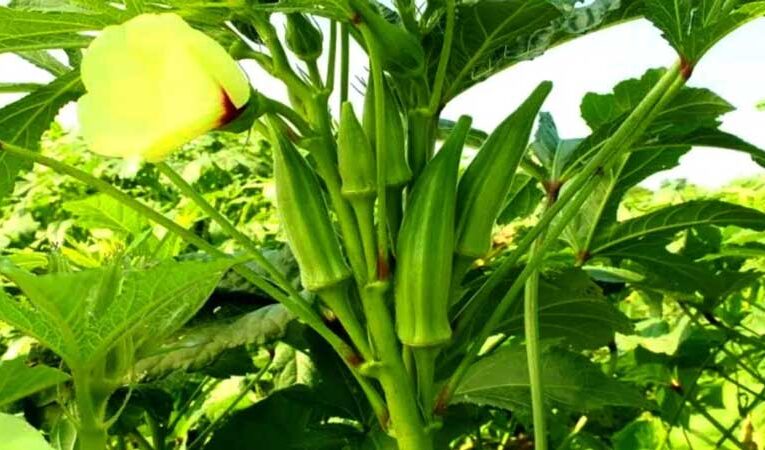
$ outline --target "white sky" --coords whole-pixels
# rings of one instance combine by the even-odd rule
[[[646,21],[637,21],[615,27],[581,38],[557,48],[532,61],[522,63],[474,87],[453,101],[444,112],[444,116],[453,119],[462,114],[473,115],[475,127],[489,131],[518,106],[540,81],[548,79],[554,82],[554,88],[543,109],[553,114],[562,137],[583,137],[589,132],[579,113],[579,103],[586,92],[608,92],[618,81],[642,75],[648,68],[671,65],[675,58],[674,53],[655,28]],[[710,88],[734,105],[738,110],[725,116],[723,128],[765,149],[765,113],[756,109],[755,104],[765,97],[765,20],[760,20],[742,28],[715,47],[696,68],[690,85]],[[763,173],[763,169],[753,163],[748,156],[728,151],[707,148],[694,150],[683,158],[680,167],[654,176],[642,184],[648,187],[656,187],[665,179],[682,177],[702,186],[716,187],[736,178]],[[25,81],[45,82],[51,78],[47,74],[12,55],[0,55],[0,82]],[[254,63],[244,65],[257,89],[272,97],[285,99],[284,90],[275,80],[270,80]],[[76,115],[73,105],[69,105],[58,118],[65,127],[76,129]],[[356,75],[365,75],[365,62],[359,52],[354,51]],[[18,95],[0,94],[0,106],[14,100]]]

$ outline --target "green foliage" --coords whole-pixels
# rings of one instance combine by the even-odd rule
[[[11,450],[189,449],[291,448],[423,450],[507,448],[565,449],[752,448],[763,444],[765,328],[765,179],[757,177],[711,191],[676,180],[653,192],[639,186],[649,176],[674,167],[691,148],[714,147],[744,153],[765,168],[765,151],[719,128],[732,105],[709,89],[685,85],[695,65],[712,46],[738,27],[765,14],[761,1],[555,0],[401,1],[382,3],[367,0],[185,1],[14,0],[0,10],[0,53],[13,53],[52,75],[51,83],[2,83],[0,91],[28,94],[0,109],[0,275],[0,406],[0,433]],[[237,58],[251,59],[286,88],[289,105],[277,102],[254,81],[257,115],[240,112],[240,126],[194,139],[163,166],[105,159],[91,154],[81,140],[50,124],[63,106],[83,94],[78,69],[83,52],[99,30],[143,13],[173,12],[212,37]],[[543,83],[520,109],[495,130],[479,131],[439,116],[451,99],[498,72],[577,37],[638,17],[650,19],[681,57],[677,65],[618,83],[609,93],[588,93],[579,111],[592,132],[571,139],[560,137],[552,115],[538,111],[551,86]],[[358,84],[365,99],[363,126],[353,116],[348,100],[350,64],[367,64],[371,75]],[[539,273],[537,309],[521,307],[521,293],[531,273]],[[353,38],[370,60],[347,57],[346,43]],[[543,338],[541,357],[529,352],[536,331]],[[457,165],[464,144],[481,150]],[[371,80],[384,81],[378,103]],[[540,432],[543,415],[550,416],[547,436]],[[287,13],[286,34],[276,28]],[[540,365],[541,382],[528,373]]]

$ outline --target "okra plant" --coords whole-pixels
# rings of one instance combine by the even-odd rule
[[[727,293],[724,275],[669,249],[679,233],[729,226],[765,231],[764,212],[712,199],[680,203],[627,219],[618,214],[625,193],[649,175],[672,166],[693,146],[726,148],[765,162],[762,150],[719,129],[719,117],[732,107],[710,90],[686,85],[703,55],[728,34],[765,14],[765,2],[744,0],[599,0],[581,3],[574,0],[396,0],[393,4],[366,0],[186,1],[15,0],[0,9],[0,51],[15,53],[57,77],[49,85],[17,85],[30,94],[0,109],[1,193],[8,197],[17,178],[36,164],[81,181],[121,213],[105,229],[129,218],[152,224],[94,268],[53,253],[48,261],[28,268],[17,254],[0,263],[8,291],[0,300],[0,318],[53,352],[59,368],[0,364],[0,405],[56,385],[57,399],[75,432],[68,445],[50,440],[59,449],[261,448],[246,430],[260,430],[263,448],[385,448],[405,450],[446,450],[500,411],[508,411],[536,449],[569,448],[575,432],[563,433],[570,415],[602,410],[652,410],[655,399],[598,366],[598,355],[616,352],[615,336],[633,334],[633,325],[617,303],[608,300],[600,287],[608,282],[684,300],[700,314],[711,312]],[[312,353],[318,364],[339,360],[342,367],[324,376],[343,378],[355,404],[349,409],[333,399],[277,391],[249,408],[228,411],[193,437],[184,410],[162,423],[146,409],[150,440],[134,428],[120,431],[140,386],[158,375],[162,360],[189,358],[172,345],[186,342],[181,328],[200,310],[219,282],[237,276],[250,290],[279,304],[279,311],[332,351]],[[490,133],[473,128],[469,110],[450,121],[441,113],[451,100],[494,74],[584,34],[638,18],[650,19],[677,53],[677,62],[616,86],[611,94],[587,94],[580,111],[593,133],[582,139],[561,139],[543,103],[555,87],[545,79]],[[176,170],[187,142],[213,130],[244,135],[267,146],[281,233],[300,274],[296,279],[270,256],[263,243],[239,226]],[[223,248],[146,198],[136,198],[86,170],[40,153],[39,141],[62,106],[74,100],[87,149],[104,157],[136,161],[158,174],[234,243]],[[264,89],[258,76],[248,77],[238,63],[247,60],[284,85],[286,97]],[[8,414],[5,421],[35,449],[49,446]],[[350,67],[366,67],[361,80],[354,79]],[[283,431],[262,424],[295,422]],[[49,52],[60,48],[67,57],[63,63]],[[244,371],[257,383],[264,371]],[[354,89],[363,94],[363,102],[352,102]],[[285,329],[272,339],[288,339]]]

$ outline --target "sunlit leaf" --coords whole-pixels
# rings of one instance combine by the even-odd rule
[[[47,443],[42,434],[26,422],[23,418],[3,413],[0,413],[0,434],[3,438],[3,450],[53,450],[51,446]]]

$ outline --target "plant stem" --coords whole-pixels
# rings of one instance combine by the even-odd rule
[[[369,339],[366,330],[361,324],[354,310],[351,305],[349,295],[349,284],[344,281],[321,290],[317,294],[333,312],[348,334],[350,338],[365,360],[370,361],[374,359],[373,354],[368,343]]]
[[[348,23],[343,23],[341,26],[341,64],[340,68],[341,72],[340,84],[340,106],[348,99],[350,70],[349,33]]]
[[[513,303],[528,277],[539,267],[546,252],[557,240],[570,221],[580,213],[579,209],[595,185],[606,164],[630,146],[685,82],[680,71],[680,64],[676,63],[659,81],[619,127],[602,148],[562,192],[558,200],[544,213],[535,227],[527,233],[514,252],[492,275],[469,302],[475,305],[458,323],[456,334],[460,334],[468,325],[485,299],[511,271],[524,253],[529,250],[532,244],[550,224],[557,214],[563,210],[562,215],[549,231],[548,239],[544,241],[494,310],[488,321],[484,324],[458,367],[439,394],[437,409],[441,410],[446,406],[458,384],[477,357],[482,345],[495,329]]]
[[[529,276],[525,284],[524,307],[524,329],[526,345],[528,370],[530,383],[535,450],[547,450],[547,432],[541,357],[539,318],[539,286],[540,274],[539,270],[535,270]],[[544,231],[533,244],[528,257],[533,259],[539,251],[545,239]],[[544,209],[550,208],[556,201],[558,192],[547,190],[547,201]]]
[[[412,347],[412,351],[415,361],[416,366],[417,384],[421,404],[427,421],[432,418],[432,407],[435,395],[435,365],[437,356],[440,351],[440,347]]]
[[[334,20],[330,24],[329,52],[327,66],[326,81],[326,85],[325,87],[328,92],[332,92],[334,88],[336,73],[337,45],[337,30],[338,24]]]
[[[544,402],[544,394],[542,376],[541,354],[538,311],[539,313],[539,271],[535,270],[531,274],[525,284],[524,309],[524,325],[528,370],[530,383],[533,423],[535,450],[547,450],[546,416]],[[539,247],[542,237],[540,238],[533,247]],[[535,253],[536,249],[532,249],[531,256]]]
[[[455,0],[445,0],[446,14],[446,22],[443,42],[430,100],[429,109],[431,115],[435,116],[441,105],[441,97],[443,86],[446,76],[452,45],[455,22]]]
[[[377,236],[378,253],[377,258],[377,278],[382,281],[388,279],[388,249],[387,204],[387,180],[385,151],[387,150],[386,143],[385,112],[384,81],[383,70],[377,44],[369,29],[362,23],[359,27],[367,45],[373,84],[375,88],[374,104],[375,108],[375,144],[377,188],[377,215],[378,219]]]
[[[394,434],[400,450],[431,450],[433,444],[426,430],[420,414],[413,383],[404,366],[401,356],[392,320],[385,297],[388,290],[388,283],[378,281],[367,285],[364,289],[364,297],[363,302],[369,328],[380,362],[379,372],[377,376],[384,390]]]
[[[92,390],[90,375],[84,370],[73,371],[73,377],[75,388],[75,397],[79,420],[77,424],[77,440],[78,450],[105,450],[107,445],[107,432],[104,418],[106,403],[106,399],[101,400],[99,396],[95,396]]]

